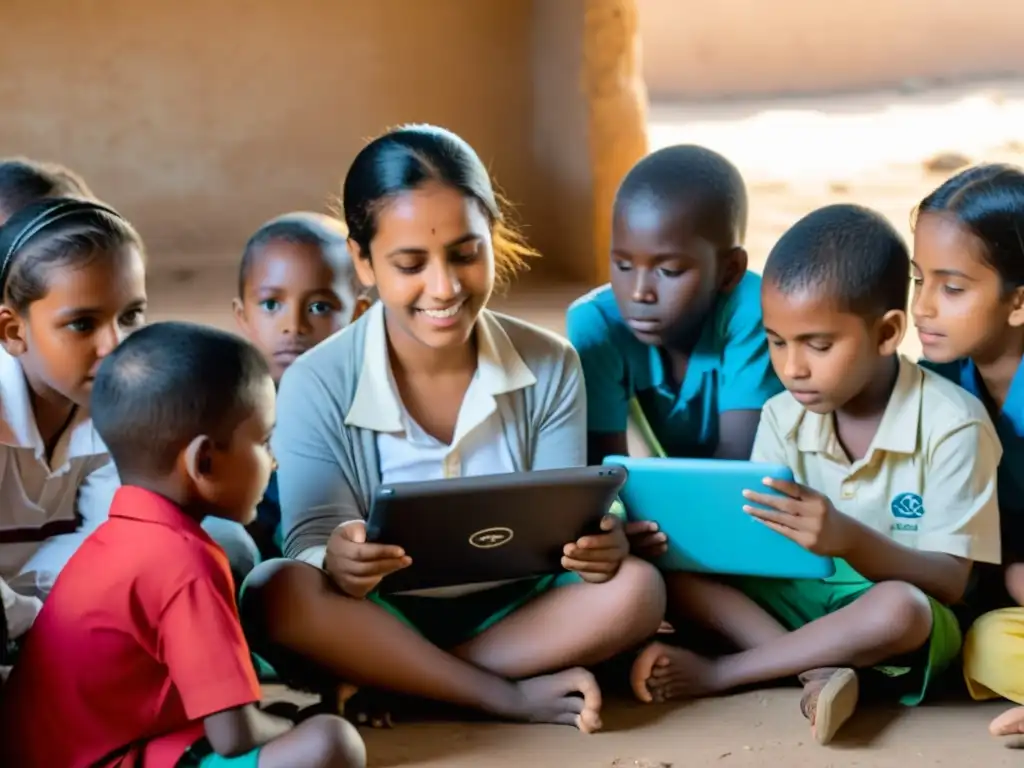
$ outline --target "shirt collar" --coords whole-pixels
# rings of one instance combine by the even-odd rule
[[[125,485],[118,488],[114,495],[109,512],[110,518],[119,518],[158,524],[191,533],[204,539],[209,538],[198,521],[187,515],[177,504],[154,492],[138,486]]]
[[[32,448],[38,460],[45,460],[45,448],[36,424],[27,382],[21,365],[17,358],[0,348],[0,444],[18,448]],[[67,429],[68,437],[60,440],[66,447],[63,460],[85,456],[107,454],[107,449],[95,431],[87,409],[78,407]]]
[[[922,389],[924,373],[921,368],[901,355],[898,359],[898,372],[894,387],[866,456],[877,450],[895,453],[912,454],[918,450],[918,442]],[[801,408],[797,410],[793,422],[787,432],[787,437],[796,439],[798,450],[803,453],[821,453],[837,459],[845,459],[845,454],[835,432],[833,414],[816,414]]]
[[[1002,409],[993,416],[997,425],[1001,422],[1009,425],[1015,435],[1024,435],[1024,360],[1018,366],[1010,385]],[[988,406],[992,401],[981,378],[980,373],[972,360],[964,359],[960,367],[960,383],[962,387],[980,399]]]
[[[718,354],[716,342],[717,334],[717,319],[723,299],[720,295],[716,300],[711,311],[703,324],[696,343],[690,354],[682,383],[677,381],[673,387],[674,377],[667,369],[666,351],[658,345],[648,345],[648,353],[650,361],[651,383],[657,389],[671,392],[680,402],[687,402],[693,398],[701,388],[703,374],[713,367]]]
[[[352,404],[346,416],[345,424],[377,432],[393,433],[405,431],[402,406],[392,377],[388,352],[383,305],[379,301],[367,312],[363,363]],[[517,351],[500,323],[486,308],[479,315],[475,330],[479,361],[473,383],[479,393],[493,397],[535,385],[537,379]]]

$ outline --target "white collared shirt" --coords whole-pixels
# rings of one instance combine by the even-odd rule
[[[501,328],[479,321],[475,329],[478,354],[477,368],[461,405],[452,442],[448,445],[430,435],[411,418],[401,401],[390,365],[383,308],[380,302],[368,311],[364,361],[352,406],[344,424],[375,431],[382,484],[425,481],[438,479],[514,472],[515,463],[499,417],[497,399],[536,383],[536,379]],[[326,547],[320,546],[302,552],[298,559],[322,567]]]
[[[87,413],[80,411],[56,443],[49,463],[34,417],[27,383],[19,361],[0,348],[0,577],[10,589],[0,588],[12,636],[27,628],[61,569],[87,535],[107,518],[110,502],[120,482],[116,470]]]

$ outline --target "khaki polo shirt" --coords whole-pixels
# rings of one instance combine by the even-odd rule
[[[765,405],[753,449],[753,460],[790,466],[798,482],[827,495],[838,510],[905,545],[919,550],[941,552],[976,561],[995,563],[1000,562],[1000,534],[996,479],[1002,448],[990,419],[979,400],[955,384],[901,357],[896,384],[872,443],[862,459],[851,462],[837,438],[832,414],[820,415],[807,411],[787,391],[774,397]]]

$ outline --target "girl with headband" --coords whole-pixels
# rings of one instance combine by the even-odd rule
[[[132,226],[113,210],[97,202],[71,198],[50,198],[31,203],[14,214],[0,229],[0,592],[12,642],[29,628],[58,573],[81,541],[106,518],[111,498],[119,484],[118,475],[90,420],[88,406],[93,377],[101,361],[126,335],[142,325],[147,302],[142,241]],[[9,643],[0,656],[13,652]]]

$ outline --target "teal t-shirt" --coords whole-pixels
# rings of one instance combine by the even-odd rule
[[[718,298],[695,346],[683,381],[678,386],[672,381],[662,349],[638,341],[622,317],[609,284],[598,288],[572,303],[567,316],[567,335],[581,356],[587,395],[588,429],[592,432],[616,433],[626,431],[631,401],[636,401],[665,455],[676,457],[711,457],[719,442],[719,414],[733,410],[760,410],[768,399],[783,389],[771,366],[767,341],[762,323],[759,276],[749,271],[732,291]]]

